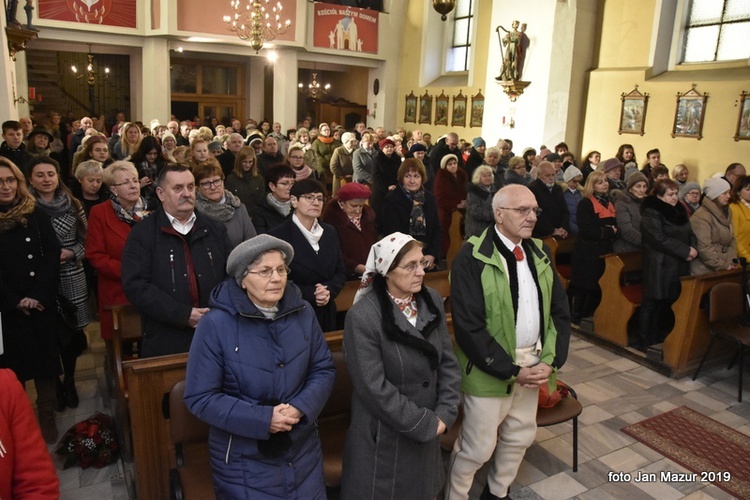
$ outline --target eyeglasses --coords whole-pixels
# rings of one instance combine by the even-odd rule
[[[5,179],[0,179],[0,186],[6,186],[11,187],[16,185],[18,180],[14,177],[10,177]]]
[[[426,258],[418,262],[413,262],[409,264],[402,266],[396,266],[410,273],[415,273],[418,268],[427,269],[430,265],[430,261]]]
[[[300,199],[304,199],[309,203],[324,203],[326,198],[322,195],[305,194],[299,196]]]
[[[290,156],[290,159],[297,160],[303,160],[304,158],[304,156],[292,155],[294,156]]]
[[[518,213],[523,217],[528,217],[532,210],[538,217],[543,211],[541,208],[537,207],[536,208],[530,207],[510,208],[512,207],[497,207],[504,210],[512,210]]]
[[[201,181],[199,184],[201,188],[205,189],[209,189],[212,187],[216,187],[216,188],[220,187],[223,183],[223,179],[219,178],[216,179],[212,181]]]
[[[685,195],[696,196],[700,196],[700,191],[690,191]]]
[[[289,267],[284,266],[277,268],[264,268],[258,271],[249,271],[251,270],[246,271],[246,274],[255,274],[262,278],[268,279],[273,276],[274,271],[281,277],[288,275],[290,271]]]
[[[139,185],[139,183],[138,179],[129,179],[120,183],[110,185],[113,187],[123,186]]]
[[[290,187],[294,185],[295,181],[284,181],[280,182],[277,182],[276,184],[277,186],[286,187]]]

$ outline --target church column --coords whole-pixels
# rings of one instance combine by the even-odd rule
[[[20,117],[19,112],[14,102],[14,93],[17,98],[21,90],[16,86],[16,63],[10,59],[8,52],[8,40],[5,29],[5,21],[0,22],[0,43],[2,46],[4,57],[0,58],[0,87],[5,88],[4,98],[0,97],[0,115],[3,120],[16,120]],[[26,108],[26,114],[28,114],[28,108]]]
[[[297,94],[298,90],[297,86],[298,64],[296,51],[290,50],[279,50],[277,53],[277,58],[274,64],[273,83],[273,117],[268,116],[267,118],[272,121],[281,123],[284,132],[287,128],[295,128],[298,120],[297,113]]]
[[[160,38],[145,38],[143,47],[140,51],[136,50],[130,59],[131,70],[130,74],[131,84],[131,106],[132,116],[127,117],[132,120],[139,120],[146,124],[155,118],[165,125],[169,120],[171,113],[170,62],[168,41]]]

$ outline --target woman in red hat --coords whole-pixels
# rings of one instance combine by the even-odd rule
[[[358,279],[365,272],[365,264],[370,249],[377,239],[377,233],[375,227],[375,212],[367,203],[371,193],[367,186],[355,182],[351,182],[341,187],[335,197],[328,201],[323,210],[321,220],[333,226],[337,231],[348,279]]]

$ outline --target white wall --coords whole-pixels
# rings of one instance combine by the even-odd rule
[[[527,146],[538,148],[542,143],[550,147],[563,140],[575,143],[579,135],[578,125],[580,120],[570,120],[571,116],[580,117],[585,81],[584,75],[591,62],[591,47],[594,33],[595,0],[535,0],[531,2],[493,2],[491,24],[493,37],[489,42],[488,59],[484,62],[489,68],[486,81],[485,106],[482,135],[490,146],[500,138],[511,138],[514,143],[514,151],[518,154]],[[502,63],[502,53],[495,29],[499,24],[510,31],[513,20],[528,24],[525,32],[529,40],[521,80],[532,82],[515,103],[511,102],[495,79],[499,74]],[[515,129],[508,126],[511,116],[515,123]],[[506,116],[506,126],[502,124],[502,116]],[[587,22],[577,22],[584,17]]]

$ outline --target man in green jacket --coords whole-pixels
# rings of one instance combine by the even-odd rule
[[[570,333],[570,318],[565,291],[541,242],[530,238],[540,209],[532,192],[522,185],[509,185],[498,191],[493,200],[495,223],[480,235],[470,238],[454,260],[451,273],[451,297],[457,356],[462,368],[464,419],[452,455],[446,499],[467,499],[476,472],[488,459],[492,461],[482,499],[506,498],[526,450],[534,442],[539,387],[547,383],[552,391],[556,386],[555,373],[566,360]]]

